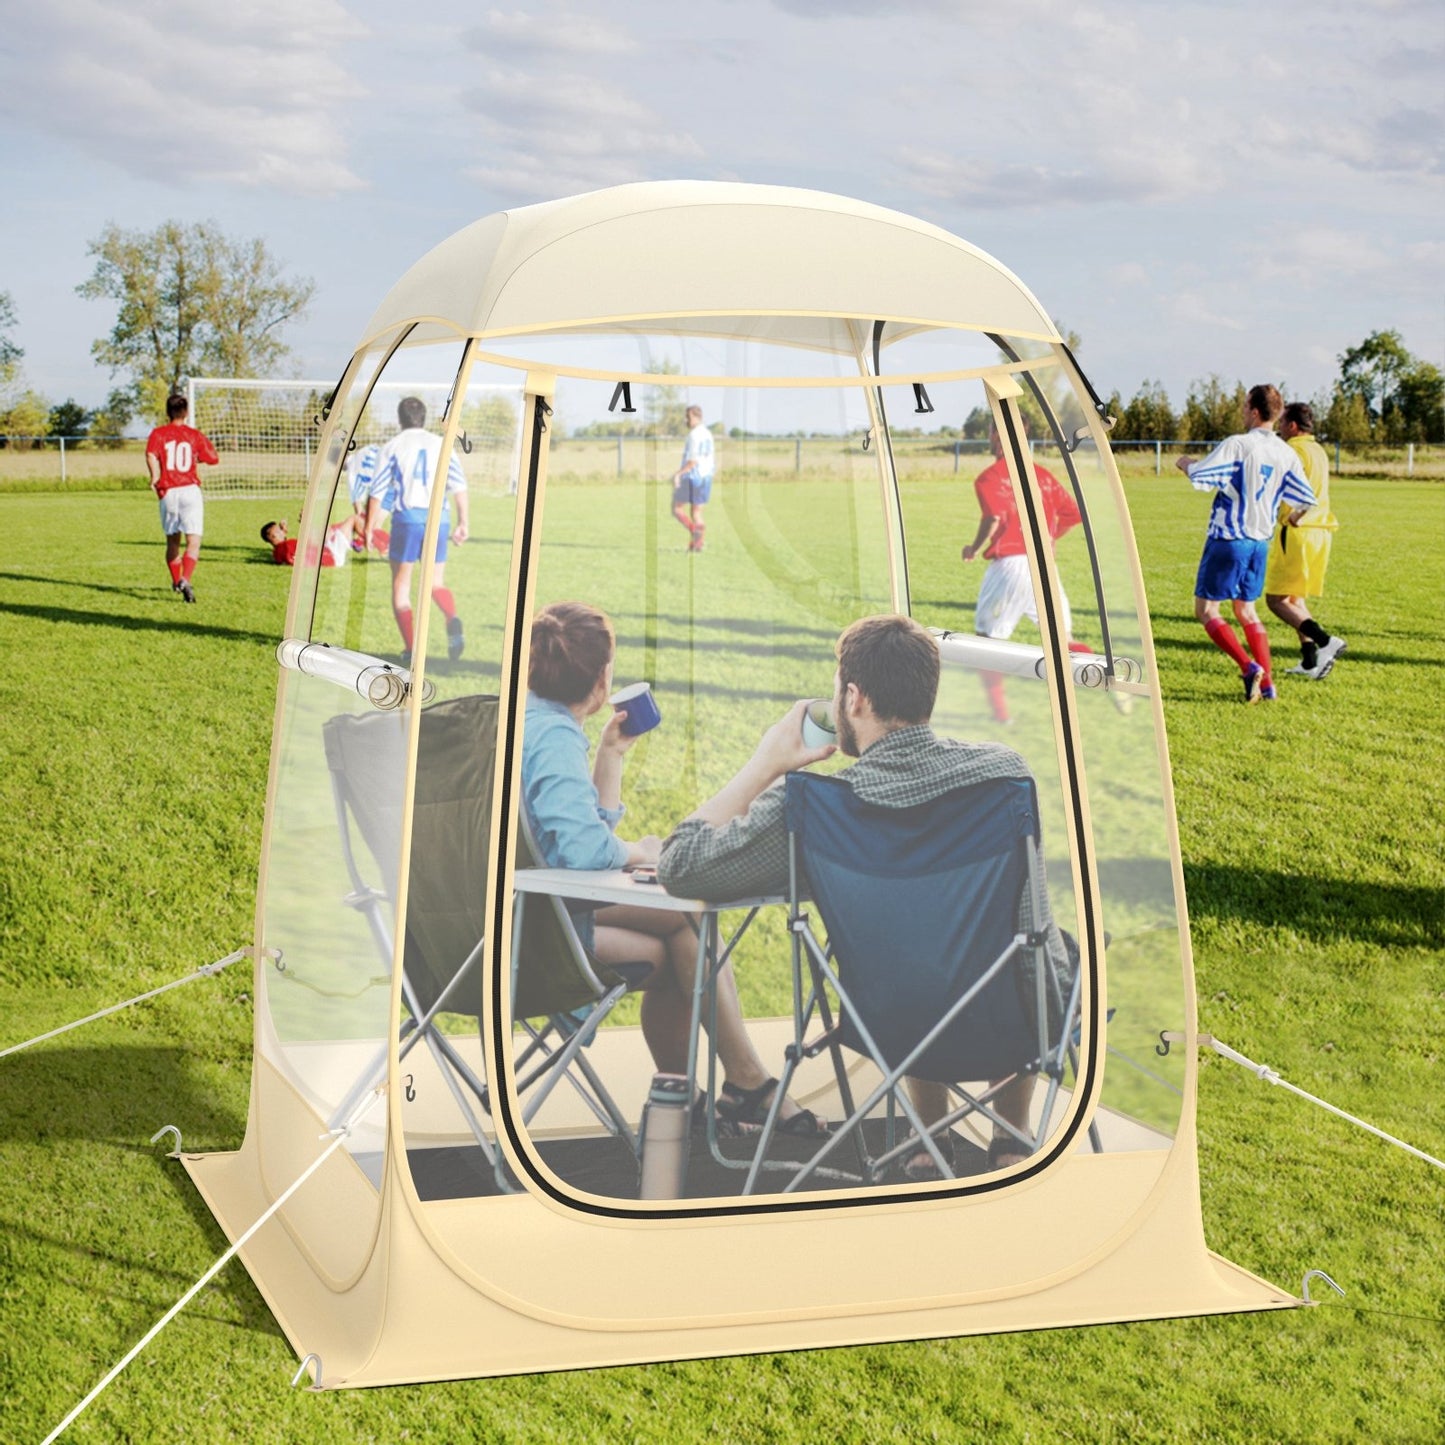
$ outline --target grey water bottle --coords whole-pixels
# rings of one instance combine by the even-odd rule
[[[691,1120],[691,1084],[684,1076],[657,1072],[653,1077],[642,1119],[641,1136],[642,1145],[640,1199],[673,1199],[682,1197],[686,1173],[688,1140]]]

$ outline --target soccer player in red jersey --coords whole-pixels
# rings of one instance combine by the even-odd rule
[[[1013,488],[997,428],[990,428],[990,444],[995,460],[973,483],[981,514],[976,537],[960,551],[963,562],[968,563],[981,553],[989,561],[977,601],[975,630],[978,635],[997,640],[1008,640],[1024,615],[1037,624],[1038,615]],[[1074,499],[1045,467],[1034,465],[1052,543],[1082,521]],[[984,670],[981,675],[995,720],[1007,724],[1010,720],[1001,674]],[[1072,640],[1070,603],[1060,590],[1064,622],[1070,652],[1089,652],[1087,645]]]
[[[171,395],[166,404],[168,423],[151,431],[146,446],[146,462],[152,487],[159,498],[161,523],[166,539],[166,559],[174,589],[188,604],[196,601],[191,582],[199,556],[203,527],[203,502],[196,464],[214,465],[220,460],[213,445],[204,434],[188,425],[189,407],[185,396]]]

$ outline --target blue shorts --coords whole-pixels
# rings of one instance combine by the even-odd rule
[[[689,473],[675,485],[673,493],[673,506],[686,504],[697,505],[705,504],[709,501],[713,480],[711,476],[698,480],[693,480],[695,473]]]
[[[388,558],[395,563],[413,563],[421,559],[427,516],[426,508],[403,509],[393,513]],[[437,562],[445,562],[447,558],[450,518],[443,514],[438,535],[436,557]]]
[[[1197,575],[1195,591],[1196,597],[1214,601],[1257,601],[1262,595],[1270,542],[1266,540],[1230,540],[1210,538],[1206,542]]]

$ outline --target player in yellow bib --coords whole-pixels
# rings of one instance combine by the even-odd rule
[[[1282,503],[1266,567],[1265,600],[1271,612],[1296,630],[1301,643],[1301,664],[1288,670],[1290,674],[1317,681],[1327,675],[1346,646],[1345,639],[1329,633],[1312,617],[1305,599],[1322,595],[1334,530],[1338,525],[1329,500],[1329,464],[1327,454],[1313,436],[1314,421],[1311,406],[1297,401],[1284,408],[1278,432],[1300,458],[1301,469],[1317,498],[1317,504],[1306,509],[1291,526],[1286,505]]]

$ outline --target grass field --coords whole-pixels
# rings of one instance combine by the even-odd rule
[[[244,1271],[233,1263],[81,1419],[71,1438],[98,1441],[860,1441],[1434,1441],[1445,1437],[1445,1184],[1440,1173],[1207,1055],[1202,1066],[1200,1147],[1207,1237],[1228,1258],[1296,1290],[1306,1268],[1325,1268],[1350,1294],[1310,1310],[316,1396],[286,1388],[295,1361]],[[1189,602],[1203,509],[1185,486],[1129,482],[1163,676],[1204,1027],[1296,1083],[1440,1155],[1439,1077],[1445,994],[1440,582],[1445,579],[1445,489],[1420,483],[1340,481],[1334,504],[1344,520],[1321,617],[1351,639],[1349,653],[1326,683],[1288,687],[1274,708],[1241,709],[1224,663],[1193,622]],[[183,974],[249,936],[275,674],[287,576],[267,563],[254,534],[273,502],[213,503],[194,609],[169,593],[148,496],[0,497],[11,557],[0,570],[0,757],[0,975],[9,999],[3,1045]],[[0,1063],[0,1440],[38,1440],[226,1246],[183,1173],[145,1142],[163,1123],[181,1126],[188,1150],[235,1148],[245,1125],[251,1037],[250,978],[235,969]],[[956,589],[956,541],[939,533],[914,548],[915,595],[942,599]],[[735,537],[717,508],[705,562],[724,593]],[[578,487],[600,530],[616,522],[613,488]],[[661,791],[640,805],[666,812]]]

